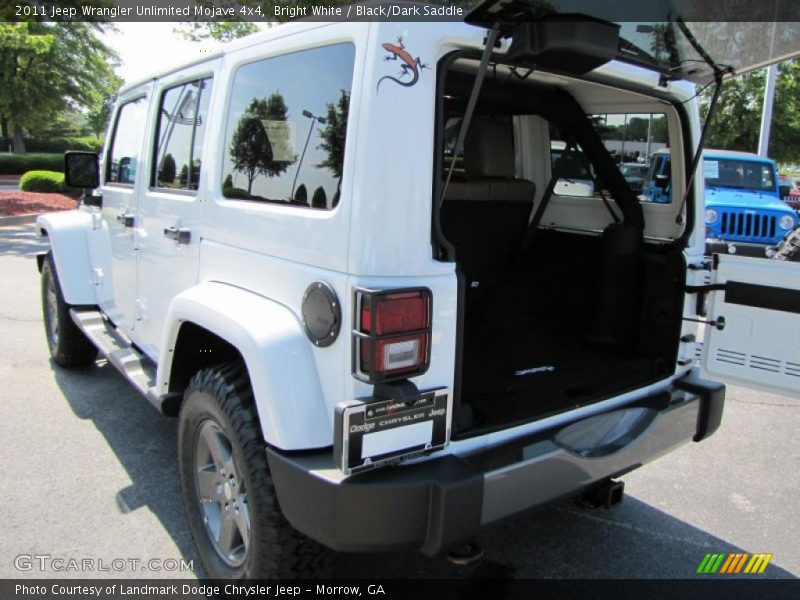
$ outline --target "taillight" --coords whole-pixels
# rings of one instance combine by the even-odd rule
[[[431,330],[431,294],[429,289],[413,289],[411,290],[375,291],[358,290],[356,294],[357,326],[354,330],[354,356],[353,373],[359,379],[373,383],[415,376],[427,371],[429,361]]]

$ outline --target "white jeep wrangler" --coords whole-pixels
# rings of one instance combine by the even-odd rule
[[[689,441],[702,441],[720,426],[725,390],[712,376],[794,395],[800,386],[800,265],[730,256],[704,258],[703,178],[693,176],[702,140],[694,84],[730,72],[694,46],[675,23],[659,27],[554,15],[517,22],[492,0],[470,14],[472,23],[292,23],[228,45],[224,51],[124,88],[119,95],[103,155],[67,154],[67,182],[90,190],[77,210],[40,216],[37,226],[52,248],[39,262],[47,339],[54,362],[66,368],[92,365],[99,352],[163,413],[179,416],[179,455],[184,503],[194,537],[209,577],[311,576],[320,571],[328,548],[339,551],[418,549],[430,555],[465,546],[484,525],[557,499],[587,493],[609,506],[622,499],[619,477]],[[652,203],[631,191],[608,150],[609,134],[633,114],[656,120],[671,154],[672,203]],[[555,184],[567,178],[565,159],[595,178],[593,196],[570,196]],[[677,45],[661,57],[645,52],[657,42]],[[702,354],[696,334],[699,322],[706,323]],[[550,158],[553,142],[565,142],[557,160]]]

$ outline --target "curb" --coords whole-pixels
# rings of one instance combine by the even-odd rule
[[[37,214],[30,214],[26,215],[20,215],[12,216],[0,217],[0,227],[26,224],[30,224],[34,223],[39,215]]]

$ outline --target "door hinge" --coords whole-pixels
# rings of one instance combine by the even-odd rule
[[[693,263],[688,263],[686,267],[690,270],[698,271],[702,270],[710,272],[716,268],[715,261],[713,257],[706,256],[701,262]]]
[[[707,316],[706,305],[706,297],[708,293],[715,291],[725,291],[727,288],[726,284],[707,284],[698,286],[690,285],[686,285],[684,289],[686,293],[697,294],[695,312],[698,316],[703,317]]]
[[[103,269],[100,267],[93,267],[91,274],[91,281],[94,286],[100,286],[102,283],[104,275]]]

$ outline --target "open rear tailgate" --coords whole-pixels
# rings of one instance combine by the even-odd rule
[[[486,0],[467,14],[465,22],[486,28],[500,23],[502,34],[513,37],[514,25],[522,22],[539,21],[556,16],[569,16],[577,20],[588,17],[620,25],[617,59],[657,71],[669,79],[684,79],[699,83],[708,83],[718,76],[738,74],[800,56],[800,3],[796,0],[764,0],[748,3],[731,0],[651,0],[644,2],[609,0]]]

